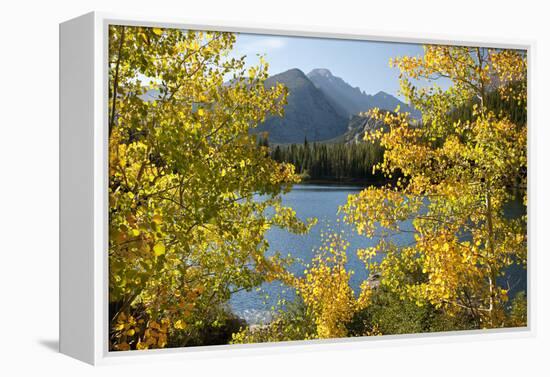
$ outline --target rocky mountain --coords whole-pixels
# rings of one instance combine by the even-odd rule
[[[347,129],[348,118],[340,110],[335,108],[335,104],[329,100],[325,94],[299,69],[292,69],[268,78],[265,85],[271,86],[281,82],[289,89],[288,102],[285,108],[285,117],[271,117],[253,131],[256,133],[267,132],[271,143],[302,143],[306,137],[308,141],[321,141],[334,138],[345,133]]]
[[[348,127],[347,131],[343,134],[333,139],[326,141],[328,143],[346,143],[346,144],[362,142],[364,138],[365,133],[376,130],[384,126],[383,122],[376,120],[364,113],[359,114],[351,116],[348,123]]]
[[[312,71],[306,75],[314,84],[327,98],[340,113],[346,117],[350,117],[361,112],[365,112],[376,107],[387,110],[394,111],[398,104],[402,111],[410,112],[413,117],[420,118],[420,112],[412,108],[395,97],[385,92],[381,91],[374,95],[367,94],[356,87],[353,87],[339,77],[334,76],[328,69],[319,68]]]

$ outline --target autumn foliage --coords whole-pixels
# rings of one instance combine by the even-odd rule
[[[266,257],[268,246],[263,234],[272,226],[279,226],[298,233],[307,231],[307,226],[296,218],[292,209],[281,206],[279,195],[298,181],[293,165],[274,162],[247,131],[271,115],[281,114],[287,93],[280,84],[266,89],[263,83],[267,76],[267,63],[245,69],[244,58],[228,57],[236,37],[233,33],[200,32],[165,29],[111,26],[109,40],[109,293],[112,349],[121,350],[165,347],[170,335],[178,337],[180,345],[184,345],[211,322],[225,319],[217,308],[227,301],[232,291],[253,287],[276,276],[284,261],[276,256]],[[264,201],[254,200],[254,195],[263,195]]]
[[[421,327],[426,331],[456,329],[460,320],[475,329],[525,325],[526,299],[521,297],[512,304],[504,274],[511,265],[527,265],[526,217],[506,216],[506,204],[517,198],[527,202],[527,126],[505,111],[511,107],[527,109],[527,61],[523,51],[427,45],[423,57],[399,57],[390,63],[400,71],[401,92],[422,115],[421,122],[404,113],[373,110],[370,115],[386,125],[366,135],[364,142],[383,147],[384,156],[374,169],[392,184],[368,188],[353,196],[340,209],[344,219],[362,236],[379,240],[374,247],[357,250],[370,274],[380,276],[376,284],[366,280],[356,293],[348,283],[353,272],[346,268],[349,245],[341,233],[328,234],[312,261],[299,275],[289,273],[290,260],[268,253],[267,231],[276,226],[298,234],[306,233],[314,221],[299,221],[293,209],[282,206],[280,197],[300,180],[293,165],[272,160],[268,145],[262,145],[249,131],[270,116],[283,116],[288,91],[281,85],[265,86],[268,64],[261,58],[258,66],[246,67],[245,58],[231,55],[236,36],[232,33],[120,26],[109,27],[109,338],[111,350],[147,349],[199,344],[206,328],[224,323],[233,317],[225,305],[233,292],[256,287],[267,281],[281,280],[296,292],[296,301],[281,309],[271,324],[255,329],[243,325],[231,335],[233,343],[375,335],[401,328],[395,322],[401,309],[412,318],[434,318],[450,326]],[[413,232],[415,243],[405,246],[394,243],[394,237],[403,232]],[[492,109],[489,99],[496,95],[505,106]],[[469,119],[457,117],[457,110],[468,107]],[[437,85],[439,79],[452,83],[445,90]],[[384,301],[392,312],[379,308]]]
[[[522,51],[446,46],[426,46],[424,57],[401,57],[391,62],[401,70],[401,88],[407,99],[424,114],[421,122],[413,122],[407,114],[372,111],[373,116],[384,121],[389,128],[388,132],[377,131],[366,136],[368,140],[378,140],[385,149],[384,161],[376,167],[389,176],[398,173],[402,176],[395,187],[369,188],[351,198],[343,208],[347,221],[355,226],[360,234],[373,237],[379,223],[384,228],[377,246],[358,252],[370,269],[382,273],[381,284],[405,299],[414,299],[419,305],[428,302],[452,316],[469,316],[480,328],[505,326],[506,307],[510,285],[502,281],[506,271],[512,264],[525,265],[527,248],[526,229],[526,215],[518,219],[505,216],[505,205],[518,197],[526,205],[527,128],[525,123],[514,123],[505,111],[496,112],[487,105],[487,98],[496,91],[509,106],[526,106],[526,57]],[[401,232],[414,232],[415,245],[399,248],[391,238]],[[472,103],[472,120],[453,119],[453,110]],[[420,87],[414,85],[415,79],[432,83],[441,78],[447,78],[452,84],[446,91],[435,85]],[[403,229],[403,221],[412,220],[413,229]],[[384,254],[382,262],[372,262],[372,256]],[[416,279],[409,278],[415,271],[420,273]]]

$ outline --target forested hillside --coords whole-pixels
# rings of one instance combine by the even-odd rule
[[[277,145],[271,149],[271,156],[275,161],[292,163],[296,167],[296,171],[301,174],[304,181],[327,181],[375,183],[380,182],[384,179],[382,174],[373,172],[373,167],[382,160],[383,151],[378,144],[354,143],[350,144],[340,143],[331,144],[321,143],[310,143],[306,140],[303,144]]]

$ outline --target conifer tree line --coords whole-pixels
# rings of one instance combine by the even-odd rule
[[[269,150],[272,159],[278,162],[294,164],[297,173],[301,174],[304,180],[324,180],[347,181],[351,180],[377,182],[385,178],[379,173],[373,173],[373,166],[382,161],[383,150],[379,145],[371,143],[337,143],[333,144],[319,143],[309,143],[306,138],[302,144],[280,145],[272,145]],[[270,146],[267,137],[262,137],[259,142],[263,146]]]
[[[527,122],[527,107],[513,100],[504,97],[499,90],[491,90],[486,96],[484,105],[486,106],[488,110],[492,111],[498,119],[502,119],[506,118],[518,125],[525,126]],[[479,100],[475,98],[452,110],[450,119],[455,122],[460,120],[464,122],[471,121],[475,118],[473,112],[474,105],[479,107]],[[507,90],[518,91],[517,85],[509,84]]]
[[[262,135],[259,139],[259,145],[269,148],[271,158],[278,162],[290,163],[294,165],[297,173],[301,174],[303,180],[364,181],[375,183],[382,183],[388,180],[379,172],[373,172],[373,167],[383,160],[384,151],[380,144],[361,141],[352,143],[309,143],[306,137],[303,143],[286,145],[270,145],[267,135]],[[485,100],[487,108],[494,112],[497,117],[511,119],[514,123],[525,125],[527,120],[526,107],[519,105],[515,102],[504,99],[497,89],[489,92]],[[470,121],[474,118],[472,112],[473,106],[478,105],[475,99],[453,109],[449,117],[454,121]]]

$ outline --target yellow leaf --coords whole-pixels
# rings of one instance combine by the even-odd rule
[[[136,348],[139,350],[147,349],[148,348],[147,344],[142,342],[138,342]]]
[[[155,256],[159,256],[165,254],[165,247],[163,243],[156,243],[153,249]]]
[[[181,320],[177,320],[174,325],[174,328],[182,330],[186,328],[187,326],[187,324]]]
[[[160,35],[164,34],[163,33],[162,29],[158,28],[153,28],[153,33],[160,36]]]

